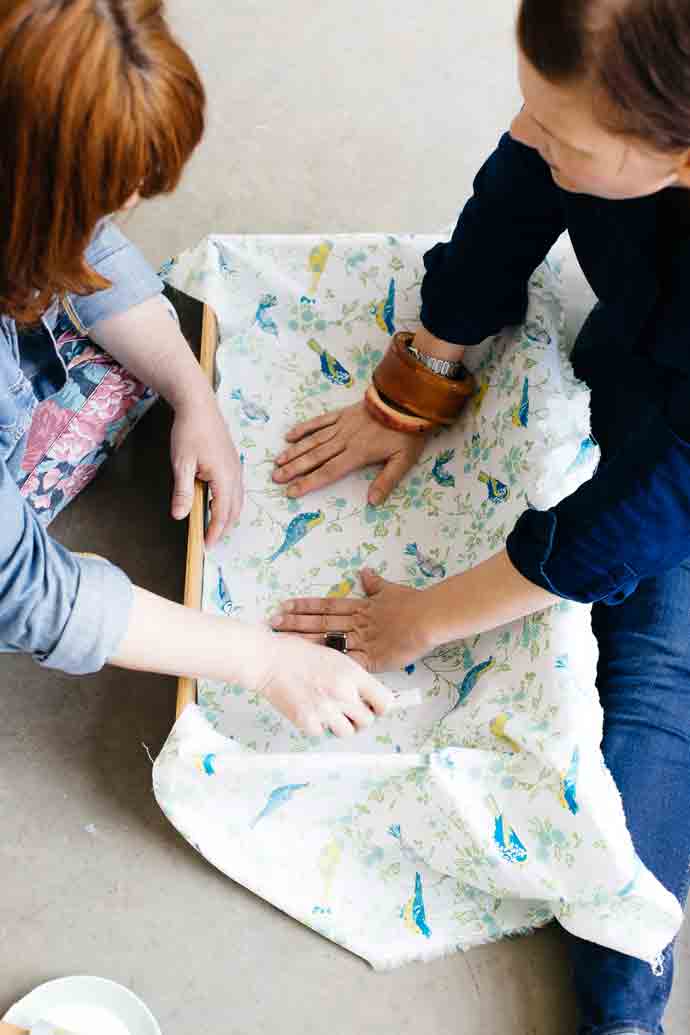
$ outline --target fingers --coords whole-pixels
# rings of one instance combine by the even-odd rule
[[[349,616],[356,614],[362,607],[362,600],[357,598],[346,598],[325,597],[321,598],[294,598],[281,603],[281,613],[283,617],[288,614],[315,615],[319,614]]]
[[[323,445],[303,450],[300,456],[274,471],[272,477],[275,482],[288,482],[303,474],[313,471],[344,452],[346,446],[339,441],[336,436],[332,440]]]
[[[287,490],[286,495],[291,498],[298,498],[318,489],[326,487],[343,478],[361,466],[361,460],[351,454],[347,449],[311,473],[292,483]]]
[[[174,482],[174,488],[171,503],[171,514],[174,519],[179,520],[188,517],[192,506],[196,468],[196,462],[189,460],[181,460],[173,462]]]
[[[360,696],[363,700],[378,717],[383,716],[394,703],[394,695],[389,689],[372,676],[367,675],[366,680],[363,680],[359,690]]]
[[[213,495],[210,511],[211,518],[206,535],[206,545],[210,548],[219,540],[223,532],[229,523],[231,510],[231,491],[229,487],[216,482],[210,484]]]
[[[322,706],[318,717],[322,724],[327,728],[336,736],[340,738],[350,737],[356,732],[355,727],[348,717],[334,704],[324,702]]]
[[[210,480],[209,485],[212,495],[210,510],[211,519],[206,534],[206,545],[210,548],[216,544],[226,529],[238,521],[241,513],[244,495],[244,489],[242,469],[238,465],[236,471],[223,481],[217,480]]]
[[[271,620],[272,629],[302,634],[319,634],[322,641],[325,634],[341,632],[350,635],[356,627],[352,616],[334,616],[322,612],[317,614],[309,615],[291,613],[276,615]]]
[[[296,722],[297,727],[308,737],[313,738],[320,738],[324,732],[323,724],[315,714],[310,714],[301,721]]]
[[[372,483],[368,495],[368,501],[373,506],[377,506],[383,503],[413,465],[416,458],[410,457],[404,453],[400,452],[392,456]]]
[[[345,705],[343,711],[352,724],[357,732],[370,727],[376,719],[373,712],[360,697],[350,705]]]
[[[336,423],[341,412],[340,410],[335,410],[321,415],[317,417],[301,423],[292,428],[285,436],[287,441],[296,442],[306,436]]]
[[[277,456],[275,462],[277,466],[282,467],[300,457],[307,452],[317,447],[325,445],[333,439],[337,434],[338,429],[337,425],[332,425],[322,430],[307,436],[295,445],[285,450]]]
[[[386,584],[386,580],[369,568],[365,568],[360,571],[360,579],[367,596],[372,596],[381,592]]]

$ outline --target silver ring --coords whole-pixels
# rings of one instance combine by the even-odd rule
[[[336,650],[344,654],[348,654],[348,645],[347,634],[344,632],[330,632],[325,635],[324,640],[324,645],[329,648]]]

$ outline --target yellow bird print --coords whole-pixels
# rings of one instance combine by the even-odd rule
[[[338,583],[333,586],[327,594],[327,597],[332,598],[344,598],[349,596],[355,585],[354,581],[351,577],[346,576]]]
[[[320,854],[318,866],[324,882],[324,890],[326,898],[330,897],[333,881],[339,864],[342,858],[342,846],[340,842],[335,838],[325,844]]]
[[[483,376],[473,398],[473,405],[475,413],[478,413],[489,387],[489,380]]]
[[[508,745],[511,749],[517,753],[521,751],[520,745],[507,734],[505,730],[506,723],[509,721],[510,717],[507,713],[501,713],[494,718],[490,723],[490,730],[493,735],[504,743]]]
[[[312,276],[309,294],[312,296],[316,295],[321,277],[326,267],[333,248],[333,243],[329,241],[325,240],[311,250],[308,261],[308,269]]]
[[[396,292],[395,279],[391,278],[389,284],[388,292],[386,298],[371,307],[371,312],[375,317],[378,327],[385,333],[391,336],[395,333],[395,306]]]

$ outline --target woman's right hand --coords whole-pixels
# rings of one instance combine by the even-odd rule
[[[369,487],[368,502],[373,506],[380,505],[419,459],[424,448],[427,436],[394,431],[384,427],[369,414],[362,401],[340,410],[330,412],[296,426],[286,436],[291,445],[277,457],[273,477],[274,482],[288,485],[287,496],[299,498],[317,489],[330,485],[354,471],[371,464],[382,462],[386,465]]]
[[[357,653],[348,656],[333,649],[309,643],[296,636],[284,634],[271,634],[271,642],[266,654],[269,660],[256,688],[273,706],[306,735],[316,738],[329,728],[337,737],[346,737],[371,725],[376,716],[383,716],[394,701],[393,693],[356,662]]]

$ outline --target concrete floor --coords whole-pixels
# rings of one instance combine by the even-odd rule
[[[171,727],[175,688],[173,680],[110,670],[80,680],[42,672],[25,659],[4,659],[0,715],[0,1012],[37,983],[65,974],[94,973],[126,983],[149,1003],[167,1035],[187,1035],[192,1029],[227,1035],[302,1031],[306,1035],[352,1035],[357,1032],[439,1035],[574,1035],[574,1009],[562,938],[557,930],[382,976],[218,875],[181,840],[158,811],[150,789],[150,767],[141,743],[157,753]],[[480,5],[378,0],[309,3],[247,0],[226,6],[210,0],[172,0],[171,17],[204,73],[211,101],[210,131],[176,196],[145,206],[130,219],[129,231],[154,262],[195,242],[208,231],[434,230],[453,221],[473,175],[518,105],[511,45],[512,2],[489,0]],[[185,528],[168,520],[167,412],[162,405],[149,415],[110,466],[52,528],[56,537],[72,547],[104,554],[123,566],[137,583],[175,599],[182,598]],[[685,1035],[690,1014],[690,943],[686,924],[679,951],[679,972],[666,1033]]]

